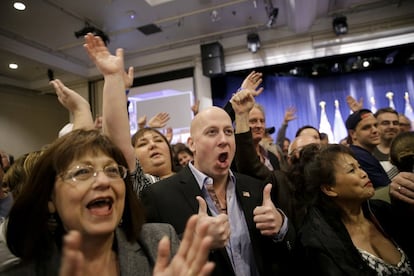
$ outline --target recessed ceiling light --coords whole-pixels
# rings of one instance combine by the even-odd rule
[[[26,9],[26,5],[22,2],[14,2],[13,7],[18,10],[22,11]]]
[[[14,69],[14,70],[18,68],[18,65],[14,63],[10,63],[9,66],[10,69]]]
[[[128,17],[132,20],[135,19],[136,15],[136,12],[134,10],[131,10],[127,11],[127,13]]]

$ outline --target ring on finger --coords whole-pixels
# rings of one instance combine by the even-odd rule
[[[401,193],[401,188],[402,188],[400,184],[397,189],[399,193],[400,191]]]

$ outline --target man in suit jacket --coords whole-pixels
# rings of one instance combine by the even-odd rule
[[[285,269],[289,260],[290,252],[291,232],[288,225],[289,221],[282,211],[276,208],[270,196],[272,187],[248,176],[232,172],[229,168],[235,153],[234,131],[231,120],[227,113],[222,109],[217,107],[209,107],[198,114],[191,123],[190,136],[188,144],[194,155],[194,161],[175,175],[149,186],[142,194],[142,199],[147,210],[147,222],[163,222],[172,224],[179,235],[183,233],[186,221],[193,214],[198,212],[206,220],[210,220],[209,235],[213,237],[213,245],[209,259],[217,263],[213,275],[281,275],[289,273]]]

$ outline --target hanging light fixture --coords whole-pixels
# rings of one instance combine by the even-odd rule
[[[347,17],[345,16],[337,16],[333,19],[333,23],[332,23],[335,34],[339,36],[340,35],[346,34],[348,31]]]
[[[248,48],[250,52],[255,53],[259,50],[261,45],[260,43],[260,39],[258,34],[256,33],[251,33],[247,35],[247,48]]]

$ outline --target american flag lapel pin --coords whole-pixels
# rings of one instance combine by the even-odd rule
[[[250,193],[247,191],[243,191],[242,194],[244,197],[250,197]]]

